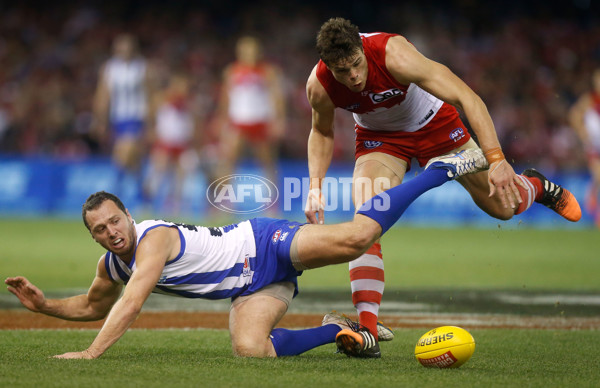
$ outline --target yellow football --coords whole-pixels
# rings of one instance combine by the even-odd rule
[[[418,341],[415,348],[415,356],[420,363],[426,367],[449,368],[456,368],[460,366],[470,359],[475,349],[475,341],[471,334],[467,331],[459,327],[453,326],[442,326],[425,333]]]

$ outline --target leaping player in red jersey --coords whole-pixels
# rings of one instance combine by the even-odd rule
[[[505,220],[528,209],[534,201],[545,205],[572,222],[581,218],[579,203],[569,191],[551,182],[533,168],[517,175],[502,153],[492,120],[482,99],[445,66],[423,56],[413,45],[400,35],[385,33],[360,34],[357,26],[342,18],[333,18],[321,25],[316,44],[320,59],[307,80],[307,95],[312,108],[312,126],[308,142],[308,162],[311,186],[305,211],[308,222],[324,223],[323,198],[319,186],[332,160],[335,108],[341,108],[354,113],[356,140],[353,199],[356,208],[386,187],[376,187],[372,182],[388,181],[390,186],[400,185],[413,157],[423,166],[430,159],[454,151],[479,147],[470,136],[456,109],[461,109],[465,114],[489,163],[489,169],[457,179],[470,194],[477,205],[492,217]],[[361,323],[377,338],[377,318],[384,286],[384,272],[380,245],[376,242],[367,252],[349,264],[353,302],[357,309]],[[364,357],[379,353],[379,343],[364,340],[351,331],[342,331],[338,335],[340,350],[351,356]]]
[[[592,79],[592,91],[582,95],[573,106],[569,113],[570,124],[576,132],[585,148],[590,173],[592,179],[587,195],[586,206],[588,210],[593,216],[597,227],[600,228],[600,67],[593,72]]]

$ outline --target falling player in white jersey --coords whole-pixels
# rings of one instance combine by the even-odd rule
[[[94,100],[94,129],[100,138],[112,144],[112,157],[114,162],[119,170],[117,184],[121,184],[126,173],[132,173],[140,190],[142,181],[141,168],[141,161],[145,151],[144,142],[145,130],[148,123],[148,109],[149,99],[152,93],[152,78],[148,63],[138,52],[137,40],[129,34],[122,34],[115,38],[113,44],[113,55],[101,68]],[[120,186],[117,191],[123,191]]]
[[[274,328],[286,312],[290,301],[297,292],[297,278],[304,270],[351,261],[363,253],[395,223],[409,205],[424,192],[457,177],[487,168],[487,162],[479,149],[443,157],[430,164],[424,172],[407,183],[391,189],[367,201],[351,222],[333,225],[314,225],[269,218],[257,218],[224,227],[212,228],[159,221],[145,221],[136,223],[119,198],[106,192],[93,193],[82,206],[82,218],[93,239],[108,251],[98,261],[95,279],[86,294],[63,299],[46,299],[41,291],[24,277],[12,277],[5,280],[9,290],[30,310],[64,319],[86,321],[106,318],[104,325],[88,349],[55,356],[59,358],[98,358],[121,337],[136,318],[150,293],[155,292],[181,297],[214,299],[231,298],[230,331],[234,353],[241,356],[268,357],[297,355],[318,346],[336,341],[336,335],[341,332],[347,333],[337,345],[341,348],[351,348],[361,357],[380,357],[379,343],[367,328],[328,314],[320,327],[303,330]],[[344,341],[349,335],[354,341]],[[125,291],[120,298],[124,283]]]

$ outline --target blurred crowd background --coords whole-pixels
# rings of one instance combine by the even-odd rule
[[[266,58],[279,66],[283,75],[288,114],[280,154],[282,158],[305,159],[311,112],[305,94],[305,81],[318,59],[314,46],[315,36],[321,24],[330,17],[341,16],[351,19],[364,32],[385,31],[403,34],[424,54],[447,65],[473,88],[487,104],[506,154],[520,165],[534,165],[546,171],[585,168],[585,157],[577,138],[567,122],[567,111],[581,93],[590,90],[590,72],[600,65],[600,12],[593,0],[534,1],[493,1],[457,0],[424,2],[354,1],[206,1],[182,2],[109,0],[105,1],[33,2],[2,2],[0,6],[0,153],[74,159],[109,154],[110,145],[96,138],[91,130],[93,126],[92,103],[100,66],[110,57],[112,39],[120,33],[129,32],[139,39],[142,54],[156,67],[156,84],[165,88],[171,73],[185,73],[190,81],[193,109],[199,118],[198,151],[207,154],[218,137],[212,122],[219,96],[223,67],[234,59],[234,43],[241,34],[251,33],[262,39]],[[351,118],[342,114],[337,125],[335,158],[342,161],[353,159],[353,128]]]

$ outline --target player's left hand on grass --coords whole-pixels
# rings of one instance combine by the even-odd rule
[[[83,350],[85,351],[77,352],[70,352],[59,355],[56,355],[51,358],[64,359],[93,359],[97,358],[97,357],[91,354],[88,350]]]
[[[490,187],[490,192],[489,196],[492,197],[497,191],[505,209],[510,205],[513,210],[523,201],[516,185],[521,185],[525,190],[529,190],[527,186],[519,179],[511,165],[505,160],[505,159],[495,162],[490,165],[488,175],[488,180]],[[518,204],[514,203],[516,198]]]

